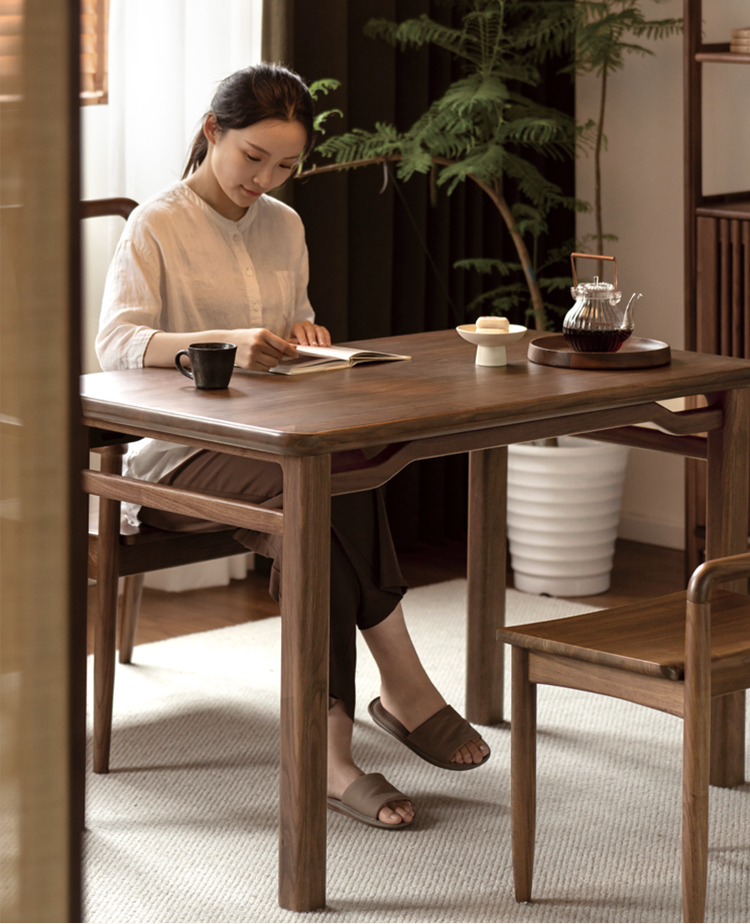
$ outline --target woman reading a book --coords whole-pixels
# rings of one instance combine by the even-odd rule
[[[133,211],[107,276],[97,349],[104,370],[173,365],[176,352],[199,340],[237,343],[237,366],[264,373],[286,357],[296,356],[295,345],[330,345],[330,333],[317,322],[307,296],[308,264],[303,225],[294,210],[263,194],[282,184],[310,151],[314,142],[312,97],[300,77],[283,67],[264,64],[238,71],[221,83],[192,147],[183,180]],[[486,762],[490,751],[475,730],[447,705],[427,676],[409,638],[400,604],[405,588],[391,538],[381,493],[365,492],[332,498],[331,551],[331,617],[329,743],[329,807],[371,825],[393,828],[406,827],[415,816],[411,801],[376,773],[364,774],[354,762],[351,750],[355,697],[354,684],[356,628],[361,630],[381,672],[381,693],[369,706],[375,721],[425,759],[446,769],[467,770]],[[124,468],[129,476],[278,508],[283,505],[281,468],[277,465],[155,440],[144,440],[131,447]],[[152,509],[123,506],[130,523],[181,531],[203,531],[222,526]],[[280,537],[239,529],[235,535],[247,548],[273,559],[270,592],[278,600],[282,562]]]

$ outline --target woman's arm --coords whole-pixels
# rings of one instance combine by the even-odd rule
[[[182,240],[175,254],[171,216],[152,211],[131,221],[119,244],[108,274],[96,351],[105,370],[146,366],[172,368],[176,353],[196,342],[232,342],[238,345],[236,362],[239,367],[255,371],[268,371],[285,356],[296,358],[295,344],[330,345],[330,335],[326,329],[314,323],[314,314],[306,295],[307,257],[302,226],[296,214],[292,237],[296,244],[296,260],[289,257],[296,283],[290,294],[295,302],[290,330],[286,327],[288,306],[274,306],[276,316],[262,318],[269,327],[203,329],[204,323],[242,323],[243,311],[213,313],[205,306],[205,275],[183,265]],[[217,257],[209,248],[203,262],[212,267]],[[192,236],[201,244],[205,230],[199,227]],[[203,292],[203,300],[193,292],[193,275],[199,295]],[[237,291],[227,293],[236,301]],[[165,298],[170,304],[170,310],[165,309]],[[217,294],[211,285],[212,298]]]
[[[267,371],[278,364],[284,355],[295,358],[299,355],[292,344],[263,327],[258,329],[216,330],[182,333],[155,332],[148,342],[143,360],[143,366],[173,367],[175,355],[193,343],[200,342],[230,342],[237,345],[236,366],[254,371]]]

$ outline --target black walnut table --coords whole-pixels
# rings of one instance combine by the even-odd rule
[[[503,652],[496,633],[504,623],[505,579],[505,500],[508,444],[567,434],[597,432],[597,438],[708,460],[707,557],[714,558],[746,550],[750,459],[750,361],[674,351],[670,366],[602,372],[537,365],[526,360],[529,338],[508,347],[508,365],[499,368],[474,365],[475,349],[451,330],[360,342],[354,346],[411,355],[413,360],[296,377],[236,373],[227,391],[199,392],[173,369],[142,369],[87,375],[82,378],[83,422],[92,429],[160,439],[280,463],[284,478],[284,512],[90,471],[83,472],[86,492],[283,534],[285,567],[283,572],[279,903],[288,910],[307,911],[325,906],[329,526],[331,495],[367,489],[383,483],[413,460],[466,452],[470,453],[466,708],[467,719],[480,725],[503,722]],[[736,786],[744,777],[744,693],[721,698],[713,716],[712,783]],[[366,467],[331,475],[331,454],[341,450],[381,448]],[[675,413],[660,407],[659,400],[704,394],[709,407]],[[638,427],[648,421],[661,429]]]

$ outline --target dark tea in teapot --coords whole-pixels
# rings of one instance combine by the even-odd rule
[[[577,330],[563,326],[563,334],[568,344],[577,352],[617,352],[631,335],[633,330]]]

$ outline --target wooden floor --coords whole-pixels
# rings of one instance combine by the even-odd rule
[[[251,572],[245,580],[231,582],[229,586],[175,593],[145,589],[136,639],[136,645],[242,623],[279,614],[278,607],[267,593],[267,576]],[[610,590],[604,594],[573,599],[595,606],[613,606],[640,599],[678,591],[684,588],[684,552],[622,540],[618,540]],[[466,576],[466,552],[464,543],[447,543],[439,546],[426,546],[414,552],[400,555],[402,570],[410,586],[416,587]],[[93,611],[95,587],[90,587],[89,613]],[[91,652],[93,639],[90,624],[89,647]],[[512,572],[508,584],[512,587]]]

